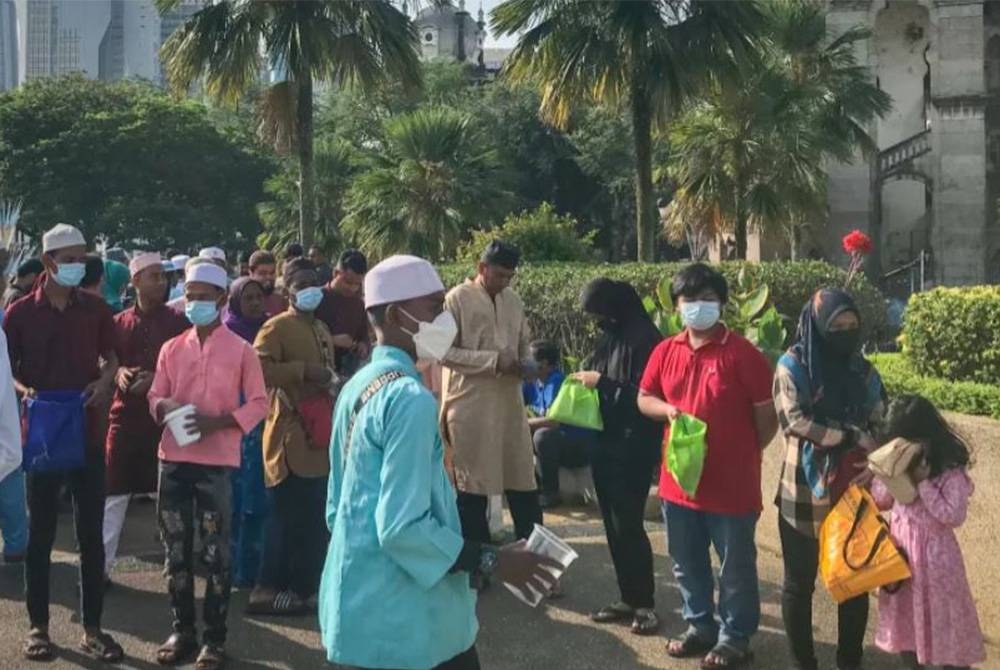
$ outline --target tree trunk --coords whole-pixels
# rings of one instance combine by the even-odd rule
[[[631,109],[636,162],[636,219],[637,251],[638,261],[656,262],[656,232],[657,218],[654,214],[651,147],[652,143],[652,113],[649,97],[644,89],[633,90],[631,101]]]
[[[296,79],[297,94],[296,117],[296,142],[300,173],[299,177],[300,199],[299,242],[307,249],[314,241],[316,218],[315,209],[313,123],[313,83],[311,74],[307,72],[300,78]]]
[[[734,232],[736,260],[747,261],[748,241],[748,218],[743,205],[743,200],[740,194],[737,194],[737,198],[735,210]]]

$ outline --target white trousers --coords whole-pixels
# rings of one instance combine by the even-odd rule
[[[131,495],[106,496],[103,532],[103,537],[105,552],[105,575],[109,576],[116,560],[118,550],[122,532]]]

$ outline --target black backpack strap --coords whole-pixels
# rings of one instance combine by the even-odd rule
[[[349,422],[346,439],[344,447],[344,461],[346,462],[350,449],[356,420],[361,410],[368,401],[379,391],[390,383],[408,376],[406,373],[398,370],[390,370],[380,375],[371,381],[365,388],[359,396],[354,406]]]

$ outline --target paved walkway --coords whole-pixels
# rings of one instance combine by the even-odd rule
[[[586,613],[610,601],[617,593],[599,519],[588,509],[571,509],[549,517],[547,522],[576,548],[582,557],[565,578],[566,597],[536,610],[528,609],[498,587],[480,599],[479,613],[482,626],[479,644],[484,670],[601,670],[634,668],[640,670],[694,670],[698,663],[669,661],[664,652],[665,636],[680,633],[679,596],[670,574],[660,524],[649,524],[657,558],[658,608],[666,624],[661,637],[636,638],[620,627],[597,627],[588,621]],[[151,503],[131,508],[122,550],[127,557],[114,574],[116,585],[106,598],[105,626],[117,635],[130,656],[122,668],[153,669],[155,649],[168,632],[170,623]],[[1000,553],[1000,534],[995,531],[1000,505],[994,482],[1000,481],[1000,423],[964,419],[960,425],[978,447],[978,462],[974,474],[980,488],[962,538],[982,618],[990,640],[990,660],[982,668],[1000,668],[1000,591],[993,576]],[[234,659],[229,667],[246,669],[267,668],[309,669],[325,667],[314,619],[245,619],[241,615],[248,593],[234,593],[229,650]],[[762,631],[754,641],[757,669],[774,670],[789,668],[780,618],[779,591],[781,567],[774,512],[768,504],[758,532],[763,603]],[[59,657],[49,668],[101,668],[75,650],[80,630],[73,622],[77,595],[70,516],[63,516],[53,571],[52,634],[61,648]],[[19,655],[26,624],[19,567],[0,565],[0,670],[26,668]],[[835,610],[829,597],[818,587],[815,618],[821,667],[834,669]],[[769,450],[765,466],[765,490],[770,496],[780,462],[778,450]],[[872,650],[867,670],[888,670],[900,667],[895,660]]]

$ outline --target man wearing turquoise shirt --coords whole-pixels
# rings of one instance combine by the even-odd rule
[[[326,521],[332,533],[319,598],[319,617],[323,642],[329,661],[353,668],[413,670],[478,670],[479,664],[474,645],[478,630],[471,577],[492,575],[524,591],[530,586],[547,592],[551,575],[545,570],[559,565],[515,545],[499,548],[463,541],[454,489],[446,473],[435,399],[422,384],[414,361],[419,357],[442,359],[455,337],[457,327],[444,311],[444,287],[434,268],[424,260],[410,256],[394,256],[370,270],[365,281],[366,308],[378,339],[371,363],[360,370],[342,390],[334,414]]]

